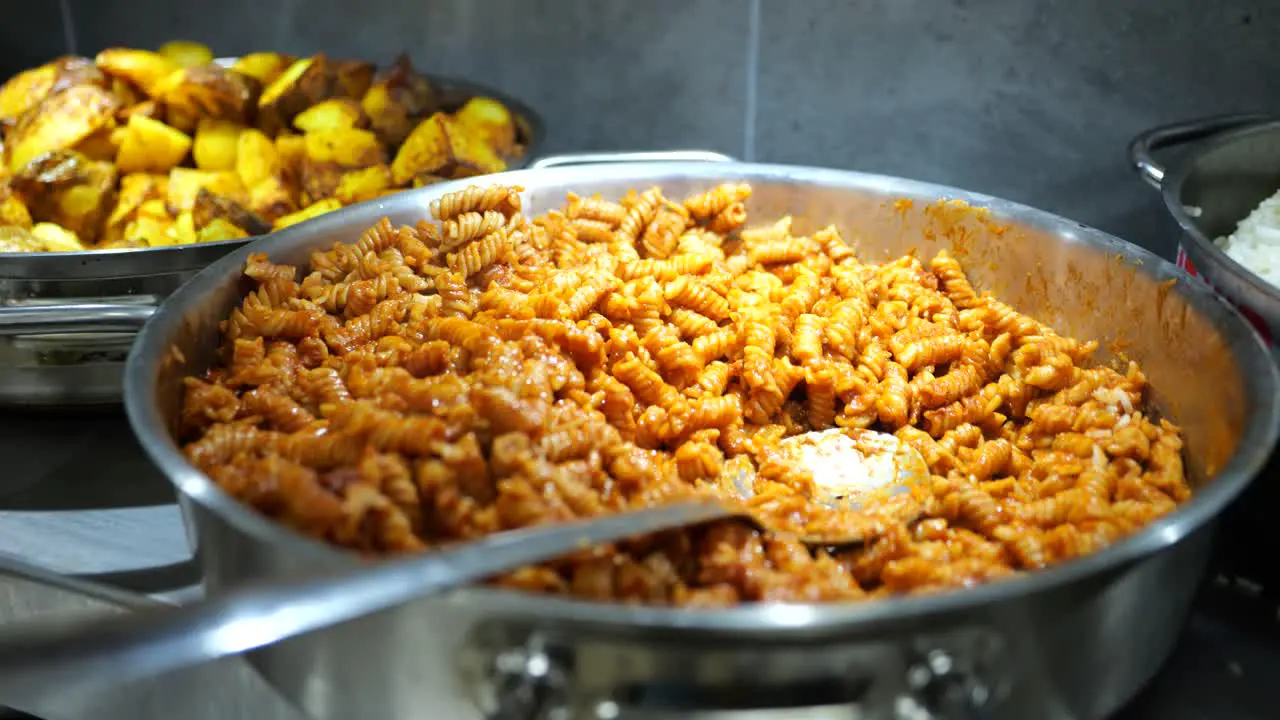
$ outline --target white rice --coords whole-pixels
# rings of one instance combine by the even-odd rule
[[[1274,286],[1280,287],[1280,191],[1265,200],[1243,220],[1238,225],[1234,233],[1214,240],[1215,244],[1229,256]]]

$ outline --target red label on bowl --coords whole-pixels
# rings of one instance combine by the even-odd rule
[[[1219,295],[1236,307],[1241,313],[1258,331],[1268,343],[1275,345],[1271,332],[1266,323],[1258,313],[1247,307],[1234,302],[1220,292]],[[1179,246],[1176,258],[1176,265],[1193,277],[1198,278],[1207,285],[1212,285],[1197,273],[1195,266],[1181,246]]]

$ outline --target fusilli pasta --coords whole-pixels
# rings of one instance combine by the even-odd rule
[[[773,453],[778,440],[802,431],[838,427],[894,433],[926,458],[932,477],[911,495],[924,511],[909,522],[867,514],[868,540],[860,547],[818,551],[785,532],[763,532],[737,522],[720,522],[597,548],[494,580],[499,585],[606,600],[699,607],[758,601],[844,601],[965,586],[1057,563],[1103,548],[1189,498],[1178,428],[1146,412],[1142,370],[1087,365],[1097,343],[1070,339],[971,286],[958,261],[943,251],[927,263],[910,254],[882,264],[861,263],[834,227],[795,236],[790,219],[743,231],[750,186],[730,183],[677,203],[653,187],[615,201],[571,195],[563,210],[525,219],[518,187],[475,187],[441,198],[430,207],[438,223],[396,228],[385,220],[354,241],[313,255],[304,272],[253,255],[244,272],[254,289],[223,325],[224,361],[187,383],[183,417],[187,456],[228,493],[298,531],[366,553],[402,553],[509,529],[650,505],[704,491],[735,468],[756,470],[754,509],[783,523],[832,522],[811,503],[812,480]]]

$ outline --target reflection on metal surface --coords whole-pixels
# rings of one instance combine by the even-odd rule
[[[300,713],[263,684],[262,680],[239,658],[151,680],[115,688],[107,692],[85,693],[72,684],[54,694],[3,698],[4,704],[46,720],[197,720],[305,720]],[[0,633],[7,624],[52,617],[111,615],[126,611],[143,611],[155,601],[59,577],[0,558]]]

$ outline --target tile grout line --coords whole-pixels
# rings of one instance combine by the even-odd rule
[[[77,37],[73,14],[70,5],[70,0],[58,0],[59,10],[60,14],[66,53],[70,55],[78,55],[77,41]]]
[[[745,67],[744,130],[742,161],[754,162],[756,149],[757,95],[759,72],[759,60],[762,6],[762,0],[750,0],[748,10],[748,22]]]

